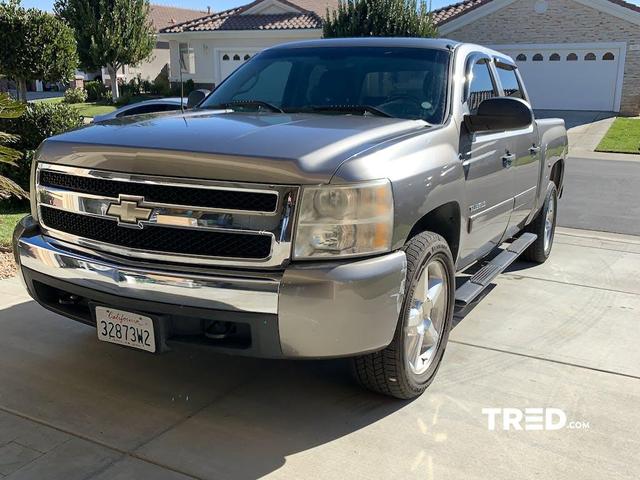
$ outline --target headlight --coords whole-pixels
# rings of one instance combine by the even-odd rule
[[[364,184],[352,185],[331,185],[315,187],[304,187],[299,209],[298,221],[295,240],[294,257],[298,259],[309,259],[327,257],[354,256],[386,252],[390,250],[393,230],[393,200],[391,186],[387,179]]]

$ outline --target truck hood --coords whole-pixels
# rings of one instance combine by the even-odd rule
[[[421,121],[353,115],[281,114],[251,114],[223,111],[199,111],[183,114],[166,114],[142,116],[96,124],[48,139],[41,148],[40,161],[123,172],[249,182],[310,184],[328,182],[340,165],[348,159],[386,141],[414,132],[423,131],[427,124]]]

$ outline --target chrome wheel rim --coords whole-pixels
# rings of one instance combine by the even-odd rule
[[[546,214],[545,218],[544,235],[544,248],[545,252],[549,252],[551,245],[554,231],[555,213],[555,198],[556,197],[552,196]]]
[[[448,286],[446,269],[440,260],[433,260],[427,264],[421,273],[411,300],[407,323],[405,329],[405,353],[410,369],[414,374],[419,375],[427,371],[433,362],[443,331],[448,304]]]

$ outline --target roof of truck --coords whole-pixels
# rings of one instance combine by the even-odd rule
[[[453,40],[445,39],[417,38],[374,37],[364,37],[360,38],[345,38],[325,39],[301,41],[287,43],[272,47],[272,49],[316,47],[385,47],[423,48],[440,49],[449,49],[454,48],[461,43]]]

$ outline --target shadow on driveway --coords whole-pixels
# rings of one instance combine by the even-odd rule
[[[165,355],[152,355],[98,342],[93,329],[48,312],[32,301],[1,310],[0,324],[0,407],[124,452],[134,452],[139,457],[201,477],[214,478],[257,478],[279,469],[285,462],[286,457],[333,441],[372,424],[409,404],[361,390],[351,379],[347,362],[342,360],[300,362],[251,359],[218,355],[201,348],[179,346]]]
[[[584,111],[550,110],[535,110],[535,115],[537,119],[552,118],[561,118],[565,120],[566,128],[571,129],[579,126],[586,125],[605,119],[615,117],[618,115],[614,112]]]

